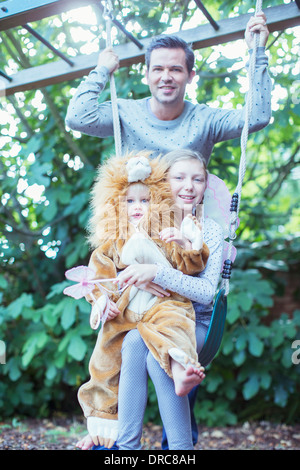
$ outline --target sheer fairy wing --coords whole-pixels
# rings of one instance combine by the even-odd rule
[[[207,187],[204,194],[204,216],[211,218],[217,222],[222,228],[224,232],[224,237],[227,238],[229,234],[230,215],[231,195],[224,181],[219,178],[215,175],[209,174],[208,178]]]
[[[76,299],[79,299],[91,293],[95,287],[96,284],[100,291],[104,292],[113,292],[98,283],[95,277],[95,272],[91,268],[84,266],[79,266],[66,271],[65,275],[67,279],[77,282],[77,284],[68,287],[63,290],[64,294],[72,297]],[[105,282],[110,282],[116,279],[103,279],[98,281]]]
[[[229,243],[226,241],[224,241],[223,255],[222,270],[223,268],[224,261],[228,259],[228,257],[232,262],[232,263],[234,262],[237,254],[237,251],[235,247],[233,245],[231,248],[231,252],[230,259],[229,256]]]
[[[64,294],[74,298],[79,299],[85,296],[90,293],[93,289],[94,288],[93,284],[89,285],[89,284],[84,285],[80,283],[73,285],[65,288],[63,292]]]
[[[79,282],[88,281],[94,279],[95,275],[95,272],[90,268],[86,266],[79,266],[74,268],[73,268],[66,271],[65,274],[66,278],[73,281]]]

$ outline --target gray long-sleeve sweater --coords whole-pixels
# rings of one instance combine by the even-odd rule
[[[244,109],[230,110],[210,107],[204,104],[196,104],[186,101],[182,114],[176,119],[169,121],[160,120],[151,112],[148,98],[138,100],[118,99],[118,105],[121,128],[122,150],[127,151],[152,150],[154,156],[165,153],[178,148],[187,148],[200,152],[208,162],[214,145],[218,142],[240,137],[244,122]],[[66,118],[66,125],[70,128],[86,134],[103,138],[113,135],[112,105],[110,101],[99,104],[98,97],[105,87],[109,77],[108,70],[104,67],[99,67],[90,72],[87,78],[81,82],[69,105]],[[253,112],[250,122],[250,132],[254,132],[263,128],[268,124],[271,116],[271,81],[267,70],[268,60],[263,47],[259,47],[257,51],[257,59],[256,63]]]

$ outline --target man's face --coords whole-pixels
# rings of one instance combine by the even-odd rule
[[[186,63],[186,56],[184,50],[180,48],[176,49],[160,48],[158,49],[154,49],[151,54],[149,68],[147,71],[146,76],[152,96],[155,99],[160,103],[165,105],[177,103],[183,101],[185,94],[186,85],[191,82],[195,74],[194,70],[189,74]]]

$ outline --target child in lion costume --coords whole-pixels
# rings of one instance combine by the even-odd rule
[[[121,363],[121,347],[124,336],[132,329],[137,329],[148,348],[167,374],[172,377],[171,357],[182,364],[197,362],[195,331],[195,316],[192,303],[176,293],[170,293],[169,297],[158,297],[133,285],[120,292],[115,281],[119,271],[134,263],[158,263],[181,270],[183,273],[193,275],[200,272],[205,268],[209,254],[207,246],[203,243],[202,232],[193,218],[185,218],[181,225],[181,232],[192,244],[192,250],[185,250],[175,242],[165,243],[159,238],[159,233],[163,228],[178,224],[174,209],[170,187],[166,177],[166,165],[161,158],[151,159],[146,152],[120,157],[113,157],[101,166],[93,189],[92,200],[92,216],[89,227],[91,245],[94,249],[89,264],[99,282],[109,279],[102,288],[95,287],[91,295],[85,296],[92,305],[91,326],[97,328],[100,320],[109,307],[110,300],[115,303],[120,313],[111,320],[103,323],[89,364],[90,380],[80,387],[77,395],[87,421],[88,431],[91,436],[101,436],[112,445],[118,435],[118,386]],[[142,209],[130,212],[130,205],[136,194],[141,201]]]

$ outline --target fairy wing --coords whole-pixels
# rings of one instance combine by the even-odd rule
[[[66,271],[65,274],[66,278],[73,281],[80,282],[93,280],[95,276],[95,272],[90,268],[86,266],[77,266],[79,267],[72,268]]]
[[[209,173],[208,178],[207,187],[204,194],[204,207],[205,217],[211,218],[217,222],[222,228],[224,232],[224,238],[227,238],[229,234],[230,219],[230,215],[231,195],[224,181],[219,178],[215,175]]]
[[[94,288],[93,284],[88,284],[84,285],[80,283],[76,284],[65,288],[63,292],[64,294],[74,298],[79,299],[85,296],[90,293],[93,289]]]
[[[223,255],[222,270],[223,268],[224,261],[228,259],[228,257],[232,262],[232,263],[234,262],[237,254],[237,251],[235,247],[233,245],[231,248],[231,252],[230,259],[229,256],[229,243],[226,241],[224,241]]]
[[[95,275],[94,271],[90,268],[86,266],[79,266],[66,271],[65,275],[67,279],[77,282],[77,284],[68,287],[63,290],[64,294],[72,297],[76,299],[80,299],[88,294],[92,291],[94,287],[94,283],[90,281],[92,281]]]
[[[96,284],[101,292],[102,291],[111,292],[100,284],[95,278],[95,272],[90,268],[86,266],[79,266],[66,271],[65,275],[67,279],[77,282],[77,284],[68,287],[63,290],[64,294],[72,297],[78,299],[85,296],[93,291]],[[115,279],[102,279],[101,282],[109,282]]]

